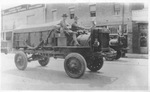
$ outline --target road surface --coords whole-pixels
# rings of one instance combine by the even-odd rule
[[[116,61],[104,61],[104,65],[100,71],[96,72],[97,73],[91,72],[87,69],[83,77],[79,79],[73,79],[67,76],[67,75],[64,70],[63,63],[64,59],[56,59],[50,58],[50,63],[45,67],[40,66],[38,62],[34,61],[30,63],[28,63],[28,67],[25,71],[21,71],[17,69],[14,63],[14,54],[10,54],[6,55],[5,54],[1,54],[1,89],[4,90],[147,90],[148,88],[148,59],[125,58],[122,58]]]

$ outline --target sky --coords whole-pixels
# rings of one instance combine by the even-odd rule
[[[125,3],[132,2],[136,3],[137,2],[142,2],[146,4],[150,3],[148,1],[150,0],[0,0],[1,6],[1,10],[7,9],[13,7],[24,4],[30,4],[45,3],[84,3],[82,2],[86,3],[90,3],[95,2],[93,3],[98,2],[124,2]]]

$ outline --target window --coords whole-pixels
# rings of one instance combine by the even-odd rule
[[[119,15],[120,13],[120,4],[114,4],[114,15]]]
[[[112,26],[108,26],[109,29],[111,34],[117,34],[119,32],[120,28],[120,26],[118,25],[114,25]]]
[[[71,8],[69,9],[70,19],[73,19],[75,15],[75,9],[73,8]]]
[[[127,33],[128,29],[128,27],[125,23],[123,33]]]
[[[96,17],[96,5],[90,5],[90,17]]]
[[[113,26],[108,26],[108,28],[110,31],[110,33],[115,34],[123,32],[121,31],[122,29],[121,30],[121,25],[111,25]],[[125,23],[123,33],[127,33],[128,29],[127,23],[126,25]]]
[[[5,32],[1,32],[1,40],[4,41],[6,40],[6,33]]]
[[[145,33],[141,33],[140,38],[140,47],[147,47],[147,34]]]
[[[52,17],[53,21],[56,21],[57,19],[57,10],[55,9],[56,10],[52,10]]]
[[[117,34],[122,32],[121,29],[122,31],[121,25],[111,25],[113,26],[108,26],[108,30],[109,29],[111,34]],[[123,33],[127,33],[128,29],[127,25],[125,23]]]
[[[11,40],[12,36],[12,32],[6,32],[6,40]]]

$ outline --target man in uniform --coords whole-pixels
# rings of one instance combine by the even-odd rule
[[[63,18],[60,22],[59,24],[61,28],[60,27],[60,31],[65,33],[67,37],[68,36],[72,36],[74,43],[75,41],[74,45],[79,46],[79,44],[76,37],[76,33],[72,31],[68,28],[69,24],[66,22],[67,16],[67,14],[63,14],[62,16]]]
[[[78,25],[78,19],[79,19],[76,15],[74,18],[74,21],[71,27],[72,31],[77,32],[79,30],[84,30],[84,28],[83,28]]]

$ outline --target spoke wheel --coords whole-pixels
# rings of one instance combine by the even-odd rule
[[[72,53],[68,55],[67,55],[65,59],[64,66],[66,72],[68,76],[70,76],[72,78],[81,78],[79,77],[83,76],[84,72],[85,74],[86,66],[86,62],[83,56],[77,53]]]
[[[49,57],[44,57],[43,59],[38,61],[41,66],[46,66],[49,62]]]
[[[25,53],[21,51],[19,52],[17,52],[15,56],[15,63],[16,67],[20,70],[22,70],[26,69],[28,60],[27,61],[27,57]]]
[[[92,71],[93,72],[95,72],[101,69],[103,65],[103,58],[93,57],[95,58],[87,60],[87,65],[88,69]]]

